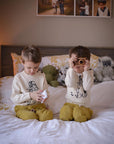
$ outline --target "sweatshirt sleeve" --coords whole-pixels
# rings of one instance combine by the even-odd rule
[[[48,98],[47,98],[45,102],[44,102],[47,108],[48,108],[48,99],[50,95],[48,88],[49,86],[46,79],[44,72],[43,75],[43,90],[46,90]]]
[[[44,72],[43,74],[44,79],[43,84],[43,89],[45,90],[46,89],[47,91],[48,87],[48,85]]]
[[[31,99],[29,93],[30,92],[26,92],[22,93],[21,89],[21,85],[20,80],[16,77],[15,76],[13,81],[12,88],[12,92],[11,99],[14,104],[20,104],[25,102]]]
[[[84,71],[83,74],[83,87],[86,92],[88,90],[92,87],[94,79],[93,74],[93,70],[87,70],[89,71]]]
[[[67,87],[72,87],[77,88],[77,85],[78,77],[74,70],[71,68],[69,68],[66,74],[65,83]]]

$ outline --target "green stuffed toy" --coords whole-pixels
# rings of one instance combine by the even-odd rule
[[[58,75],[58,71],[55,67],[51,65],[46,65],[48,66],[43,67],[42,71],[45,73],[46,79],[48,83],[49,84],[54,87],[57,87],[59,84],[58,80],[57,82]]]
[[[52,111],[47,109],[45,105],[46,104],[41,103],[43,104],[38,103],[40,104],[29,105],[23,106],[25,105],[16,105],[14,109],[15,109],[16,115],[17,117],[24,120],[33,119],[38,119],[40,121],[44,121],[53,119],[53,113]]]
[[[91,119],[92,117],[93,111],[89,108],[82,106],[80,106],[76,104],[69,103],[65,103],[61,109],[60,111],[60,115],[59,116],[61,120],[68,121],[72,121],[73,120],[79,122],[84,122]]]

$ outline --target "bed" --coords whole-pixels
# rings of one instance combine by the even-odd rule
[[[53,120],[50,120],[42,122],[35,119],[33,120],[28,120],[24,121],[20,119],[15,116],[14,107],[13,103],[10,100],[11,91],[11,87],[14,75],[14,62],[11,57],[11,53],[16,53],[20,55],[21,50],[24,46],[1,45],[0,50],[1,59],[0,60],[0,77],[1,75],[0,82],[0,143],[3,144],[77,144],[113,144],[114,142],[114,80],[109,81],[105,81],[100,83],[94,84],[91,90],[91,107],[93,111],[93,116],[91,120],[81,123],[73,121],[63,121],[59,119],[59,112],[61,108],[65,102],[66,87],[62,86],[55,87],[49,86],[50,97],[48,101],[49,107],[53,112],[54,116]],[[66,55],[71,47],[41,46],[37,46],[40,48],[42,56],[45,58],[54,56]],[[107,55],[114,59],[114,48],[100,48],[90,47],[90,52],[97,56],[103,56]]]

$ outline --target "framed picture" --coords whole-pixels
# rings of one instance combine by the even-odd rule
[[[94,0],[94,14],[92,15],[99,17],[111,17],[111,12],[112,8],[111,10],[112,5],[112,1],[110,0]]]
[[[37,16],[58,16],[62,17],[64,16],[69,17],[67,16],[78,17],[104,17],[108,18],[112,16],[111,15],[112,0],[37,0]]]
[[[87,1],[83,0],[76,0],[76,16],[92,16],[92,0],[85,0]]]
[[[37,5],[38,3],[37,8],[38,6],[37,11],[37,15],[42,16],[74,16],[74,0],[38,0]]]

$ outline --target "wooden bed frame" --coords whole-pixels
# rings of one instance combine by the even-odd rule
[[[25,47],[22,45],[17,45],[19,46],[13,45],[1,45],[0,48],[0,57],[1,55],[0,60],[0,77],[9,76],[13,76],[13,65],[11,57],[11,52],[16,53],[20,55],[21,54],[21,50]],[[67,54],[69,53],[69,49],[73,47],[75,46],[72,46],[45,46],[37,46],[35,47],[39,47],[39,48],[41,52],[42,56],[47,56],[58,55]],[[97,48],[93,47],[89,47],[91,53],[92,53],[98,56],[110,56],[114,61],[114,46],[113,48],[107,47],[108,48],[95,47]]]

